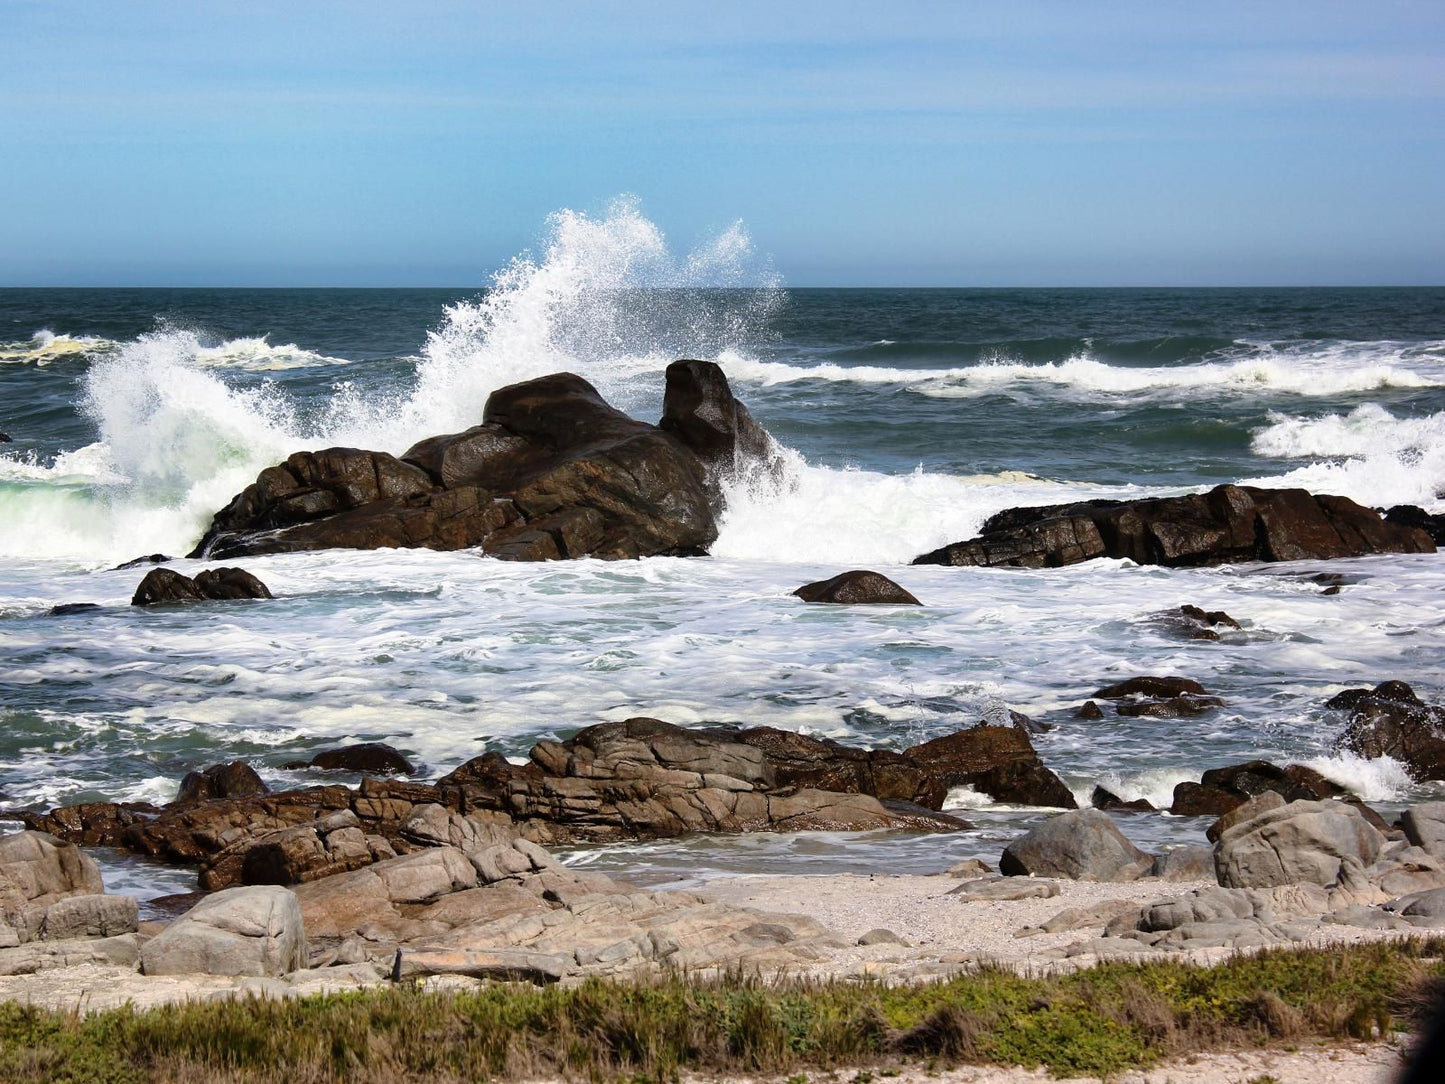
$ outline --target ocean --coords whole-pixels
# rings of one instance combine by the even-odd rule
[[[486,285],[453,290],[0,289],[0,496],[0,811],[100,799],[168,801],[187,769],[242,757],[275,788],[317,781],[282,766],[344,741],[384,740],[410,754],[430,779],[489,749],[520,758],[537,739],[640,714],[684,724],[766,724],[876,747],[901,748],[1015,709],[1051,726],[1034,744],[1085,805],[1095,785],[1167,807],[1174,784],[1252,757],[1309,764],[1387,812],[1442,791],[1413,783],[1393,760],[1359,761],[1334,747],[1344,721],[1322,707],[1340,689],[1403,678],[1428,700],[1445,697],[1445,558],[1437,554],[1173,571],[1108,560],[1054,570],[910,567],[914,555],[972,536],[988,514],[1011,506],[1188,492],[1229,480],[1342,494],[1364,503],[1445,509],[1445,289],[794,289],[745,265],[746,236],[734,232],[693,253],[672,255],[654,226],[630,221],[558,219],[539,256],[518,258]],[[666,363],[687,356],[718,359],[738,396],[788,451],[779,484],[733,491],[711,558],[513,564],[465,553],[332,551],[245,559],[277,600],[144,610],[126,605],[143,571],[112,566],[145,553],[185,554],[217,511],[262,468],[299,449],[343,445],[400,452],[421,437],[476,425],[492,389],[557,370],[576,371],[633,416],[658,419]],[[693,839],[568,850],[567,861],[656,883],[685,884],[742,872],[931,872],[967,856],[996,860],[1005,842],[1045,814],[955,790],[949,804],[979,827],[948,836],[810,834]],[[1080,719],[1073,713],[1096,687],[1139,673],[1194,677],[1227,706],[1197,719]],[[919,608],[808,606],[789,594],[802,583],[863,566],[891,575],[926,603]],[[106,855],[108,886],[149,896],[189,888],[191,874]],[[1119,817],[1126,834],[1148,848],[1203,841],[1204,820],[1136,813]],[[1183,639],[1166,617],[1184,603],[1226,611],[1244,626],[1214,642]],[[102,609],[53,617],[53,605],[96,602]],[[1314,575],[1340,573],[1343,590],[1326,596]]]

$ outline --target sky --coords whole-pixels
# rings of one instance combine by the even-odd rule
[[[540,240],[549,214],[565,207],[595,214],[628,193],[682,250],[741,219],[759,253],[788,285],[1209,285],[1445,284],[1445,3],[1019,2],[559,2],[99,0],[0,0],[0,285],[474,285]]]

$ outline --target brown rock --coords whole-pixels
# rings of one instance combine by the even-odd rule
[[[1144,799],[1138,799],[1126,802],[1121,798],[1101,786],[1096,785],[1091,795],[1091,807],[1104,811],[1153,812],[1155,808],[1151,803]]]
[[[1407,683],[1388,680],[1372,689],[1346,690],[1327,701],[1326,707],[1350,712],[1349,721],[1340,741],[1342,747],[1363,757],[1372,758],[1388,755],[1403,762],[1413,778],[1419,781],[1445,779],[1445,707],[1424,704]]]
[[[267,794],[270,790],[253,769],[243,761],[238,760],[227,763],[214,765],[189,773],[182,779],[175,804],[198,802],[218,798],[242,798]]]
[[[663,414],[658,427],[676,438],[696,455],[705,468],[707,488],[716,513],[722,512],[722,486],[752,471],[777,472],[780,463],[775,442],[733,395],[721,369],[715,362],[686,359],[673,362],[667,367]]]
[[[894,604],[921,605],[918,599],[905,589],[881,574],[864,570],[843,572],[829,579],[807,584],[795,590],[794,595],[810,603],[871,604]]]
[[[981,725],[923,743],[906,751],[903,757],[935,776],[944,788],[966,785],[999,801],[1020,804],[1077,808],[1077,802],[1072,793],[1055,774],[1042,764],[1025,731],[1018,727]]]
[[[1126,501],[1091,501],[1074,504],[1007,510],[987,520],[978,538],[945,546],[914,560],[919,564],[1055,567],[1103,556],[1174,567],[1188,567],[1237,562],[1318,559],[1396,552],[1434,552],[1435,544],[1423,529],[1381,519],[1378,513],[1341,497],[1224,484],[1204,494]]]
[[[141,581],[132,599],[132,605],[141,606],[207,600],[268,599],[273,597],[268,588],[253,575],[240,568],[219,568],[200,571],[194,580],[166,567],[152,569]]]
[[[415,770],[411,763],[396,749],[384,743],[367,742],[324,751],[313,757],[308,766],[325,770],[356,772],[377,775],[412,774]]]

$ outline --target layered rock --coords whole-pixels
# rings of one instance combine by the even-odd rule
[[[1402,762],[1413,778],[1420,781],[1445,779],[1445,707],[1427,704],[1403,681],[1386,681],[1371,689],[1352,689],[1339,693],[1327,702],[1326,708],[1348,712],[1349,720],[1340,741],[1342,747],[1364,758],[1390,756]]]
[[[1435,544],[1423,529],[1382,519],[1378,513],[1342,497],[1223,484],[1204,494],[1125,501],[1096,501],[1003,511],[985,521],[979,537],[943,547],[915,559],[914,563],[965,566],[1057,567],[1101,557],[1128,559],[1140,564],[1188,567],[1252,561],[1283,561],[1361,556],[1366,554],[1435,552]]]
[[[589,556],[616,558],[703,553],[716,537],[719,467],[728,446],[741,456],[767,437],[732,398],[720,370],[710,376],[702,362],[669,369],[669,395],[675,400],[662,428],[635,420],[609,406],[586,380],[564,372],[499,389],[487,401],[481,424],[463,432],[426,438],[398,458],[380,452],[341,448],[297,453],[265,471],[216,516],[195,552],[216,557],[329,548],[411,547],[452,550],[476,547],[501,558],[536,560]]]

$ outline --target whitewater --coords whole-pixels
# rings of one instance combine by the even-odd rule
[[[533,742],[600,721],[645,714],[682,724],[767,724],[874,746],[903,747],[1014,708],[1053,727],[1035,739],[1041,755],[1085,803],[1095,785],[1166,806],[1174,784],[1252,757],[1309,764],[1387,811],[1437,791],[1411,782],[1398,764],[1343,756],[1333,746],[1343,722],[1322,707],[1334,691],[1397,677],[1440,700],[1445,566],[1437,555],[1175,571],[1107,560],[1058,570],[912,568],[913,556],[972,535],[992,512],[1022,505],[1196,491],[1227,480],[1339,493],[1367,504],[1445,509],[1445,291],[984,291],[787,289],[738,224],[680,254],[632,200],[599,214],[557,213],[534,249],[503,267],[485,288],[441,291],[0,291],[0,481],[0,811],[92,799],[167,801],[187,769],[243,757],[275,787],[316,781],[283,765],[340,741],[383,740],[409,752],[431,778],[489,749],[521,757]],[[787,450],[781,479],[733,488],[711,558],[514,565],[469,553],[339,552],[269,556],[243,562],[277,594],[275,602],[140,612],[126,605],[143,571],[113,566],[146,553],[187,553],[215,512],[264,468],[296,450],[345,445],[400,453],[421,437],[474,426],[492,390],[560,369],[578,373],[634,417],[657,420],[665,365],[679,356],[718,359],[739,397]],[[948,838],[805,836],[686,841],[574,852],[569,860],[685,879],[738,869],[936,868],[942,859],[988,856],[1040,815],[959,791],[950,798],[981,830]],[[1074,710],[1100,684],[1148,672],[1194,677],[1227,705],[1191,720],[1075,719]],[[789,594],[798,585],[854,566],[885,570],[926,603],[917,610],[806,607]],[[1185,603],[1229,612],[1243,627],[1212,643],[1182,638],[1167,615]],[[1128,828],[1141,843],[1194,841],[1202,824],[1154,814]],[[55,617],[52,606],[93,602],[101,609]],[[1322,595],[1319,572],[1343,578],[1339,594]]]

